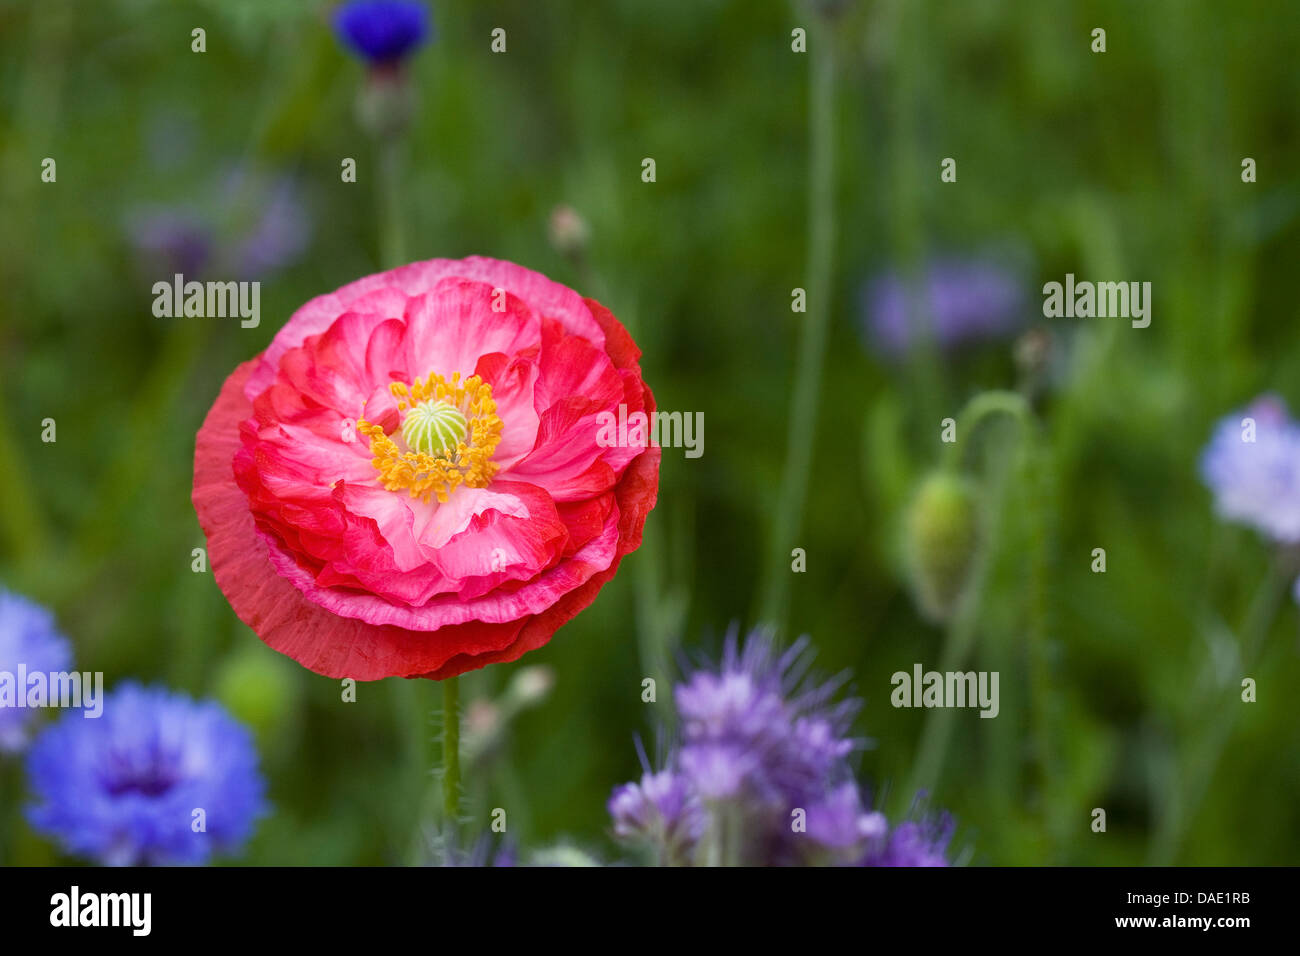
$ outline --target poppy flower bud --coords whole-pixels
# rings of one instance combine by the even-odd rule
[[[585,249],[589,236],[589,228],[586,222],[575,209],[567,205],[558,205],[551,212],[548,226],[549,238],[553,247],[564,256],[571,257],[581,255]]]
[[[965,586],[978,544],[978,519],[974,493],[969,482],[958,475],[946,472],[935,472],[924,479],[913,500],[905,518],[905,555],[910,583],[922,613],[931,620],[944,621],[950,616]]]

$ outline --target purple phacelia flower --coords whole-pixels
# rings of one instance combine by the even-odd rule
[[[811,656],[806,638],[780,653],[768,634],[752,634],[741,651],[733,634],[728,639],[720,665],[693,671],[674,693],[680,729],[661,770],[651,772],[642,751],[643,778],[615,789],[608,805],[617,839],[657,849],[660,863],[853,864],[868,860],[922,858],[919,846],[929,850],[926,860],[943,857],[943,845],[900,830],[896,838],[883,815],[866,807],[848,758],[862,744],[848,733],[861,701],[837,698],[842,681],[819,683],[806,678]]]
[[[804,638],[779,655],[768,637],[752,636],[741,652],[733,635],[728,639],[719,671],[697,670],[674,692],[682,729],[679,756],[684,772],[697,777],[700,787],[722,797],[721,788],[732,786],[728,796],[742,793],[753,801],[781,803],[819,792],[828,776],[858,743],[848,737],[848,728],[861,703],[856,700],[832,701],[839,682],[813,686],[802,680],[809,662],[808,641]]]
[[[686,859],[703,832],[706,821],[699,795],[693,789],[687,777],[668,769],[653,771],[638,743],[643,772],[640,781],[624,784],[615,788],[607,804],[615,836],[623,842],[658,849],[661,863],[681,862]]]
[[[954,820],[946,813],[939,813],[912,820],[905,821],[890,829],[886,835],[872,841],[870,848],[861,861],[861,865],[875,867],[937,867],[948,866],[947,849],[955,828]]]
[[[860,301],[865,334],[874,349],[892,358],[903,354],[930,337],[940,349],[950,350],[969,343],[1006,336],[1017,330],[1022,323],[1026,297],[1018,274],[988,259],[941,259],[929,263],[910,285],[902,274],[889,273],[864,284]]]
[[[58,629],[53,616],[48,610],[22,597],[0,588],[0,676],[0,680],[8,680],[14,695],[25,694],[28,688],[17,686],[20,665],[28,674],[37,673],[67,672],[73,661],[71,644]],[[29,708],[16,706],[17,696],[11,701],[0,693],[0,754],[17,752],[27,743],[31,722],[38,712]]]
[[[403,59],[428,39],[431,33],[431,20],[425,4],[411,0],[353,0],[339,7],[333,18],[334,29],[340,41],[354,53],[372,65],[380,66],[395,64]]]
[[[806,808],[806,825],[808,837],[828,850],[837,853],[861,853],[863,847],[885,838],[890,830],[883,813],[864,809],[859,787],[854,781],[848,781],[832,789],[825,797]]]
[[[264,787],[251,734],[214,701],[198,702],[167,690],[126,683],[107,696],[101,718],[85,720],[80,713],[70,714],[40,733],[27,756],[28,783],[35,800],[26,813],[33,828],[56,840],[70,853],[110,865],[204,864],[213,854],[238,851],[264,810]]]
[[[1246,410],[1221,418],[1201,458],[1200,468],[1203,479],[1214,495],[1216,512],[1222,518],[1251,526],[1277,542],[1292,544],[1300,541],[1300,426],[1289,417],[1285,404],[1276,395],[1258,397]]]

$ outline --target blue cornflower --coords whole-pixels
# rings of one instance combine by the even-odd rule
[[[989,259],[941,259],[930,262],[916,279],[914,301],[903,275],[892,273],[873,279],[863,286],[860,302],[864,329],[871,344],[887,357],[899,356],[921,342],[926,329],[938,348],[948,350],[973,342],[1005,336],[1015,331],[1022,322],[1026,297],[1017,273]]]
[[[71,668],[73,659],[71,644],[59,631],[52,614],[40,605],[0,588],[0,671],[8,675],[15,693],[26,694],[26,688],[16,686],[20,664],[28,674],[35,673],[66,672]],[[26,743],[30,722],[37,711],[11,706],[0,697],[0,753],[16,752]]]
[[[353,0],[339,7],[333,18],[334,29],[342,43],[373,66],[397,63],[429,38],[432,31],[431,19],[424,3],[407,0]]]
[[[1201,458],[1200,467],[1202,478],[1214,494],[1216,511],[1222,518],[1252,526],[1277,542],[1289,544],[1300,542],[1300,426],[1290,418],[1284,402],[1274,394],[1257,398],[1247,409],[1221,418]]]
[[[234,852],[246,841],[264,808],[264,787],[251,734],[214,701],[197,702],[163,688],[126,683],[107,696],[101,719],[84,719],[80,713],[67,715],[36,738],[27,757],[27,776],[35,801],[28,809],[28,821],[36,829],[58,840],[68,852],[111,865],[205,863],[213,853]]]

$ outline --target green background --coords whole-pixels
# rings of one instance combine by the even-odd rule
[[[798,538],[808,571],[792,575],[784,635],[811,634],[824,672],[850,671],[866,705],[854,729],[875,743],[860,755],[861,774],[890,811],[900,810],[926,712],[889,706],[892,672],[939,665],[944,632],[918,615],[900,567],[899,520],[916,482],[940,460],[939,423],[981,390],[1025,386],[1010,340],[910,363],[882,360],[860,344],[859,285],[871,275],[934,255],[1013,247],[1024,257],[1025,317],[1051,340],[1052,369],[1035,394],[1036,450],[1028,459],[1013,427],[990,424],[970,462],[975,480],[1005,494],[969,667],[1001,672],[1001,716],[989,722],[962,710],[932,801],[957,815],[960,858],[990,864],[1294,864],[1300,844],[1297,608],[1282,599],[1249,672],[1234,662],[1241,629],[1272,559],[1264,541],[1215,519],[1196,461],[1215,421],[1266,390],[1300,403],[1294,284],[1300,229],[1298,13],[1293,3],[862,0],[833,25],[835,248],[828,343],[806,513]],[[422,859],[438,687],[399,679],[359,686],[356,703],[342,703],[339,685],[267,650],[235,617],[209,575],[191,572],[191,549],[204,545],[190,501],[194,435],[226,374],[259,351],[301,302],[382,267],[376,148],[353,117],[364,69],[337,47],[324,3],[261,0],[189,2],[0,2],[0,582],[53,607],[84,668],[222,697],[257,725],[273,809],[238,862],[378,864]],[[654,749],[678,652],[715,654],[728,627],[756,624],[781,472],[800,324],[790,289],[808,285],[809,74],[824,48],[792,53],[790,32],[816,18],[803,4],[733,0],[518,2],[438,3],[438,38],[410,63],[420,100],[407,145],[403,206],[410,259],[481,254],[517,261],[603,300],[635,333],[660,408],[704,413],[704,457],[667,449],[646,546],[546,649],[461,679],[465,707],[497,697],[520,666],[546,665],[556,678],[548,699],[516,716],[490,757],[466,767],[465,810],[478,830],[503,806],[511,838],[529,850],[568,841],[607,861],[616,857],[604,805],[612,786],[638,774],[634,735]],[[262,283],[260,328],[243,330],[235,319],[155,319],[150,285],[122,224],[148,203],[209,202],[220,171],[239,161],[295,177],[313,224],[307,253]],[[1081,279],[1151,281],[1155,295],[1150,329],[1108,319],[1042,319],[1039,288],[1069,272]],[[9,863],[64,862],[19,820],[20,767],[8,761],[1,810]],[[547,216],[570,203],[592,228],[582,269],[549,246]],[[1200,794],[1195,775],[1221,711],[1235,720]],[[1237,703],[1240,676],[1258,681],[1258,703]],[[658,704],[641,703],[643,677],[659,679]],[[940,183],[939,161],[957,158],[958,182]],[[508,53],[489,51],[492,28],[507,29]],[[358,160],[358,183],[340,182],[342,158]],[[1240,181],[1244,156],[1258,161],[1258,183]],[[57,159],[57,183],[39,181],[45,156]],[[1095,547],[1107,549],[1107,573],[1090,572]],[[190,30],[202,26],[208,51],[191,53]],[[1096,26],[1108,30],[1104,55],[1089,50]],[[57,420],[57,443],[40,442],[45,417]],[[641,182],[642,158],[656,159],[657,182]],[[1090,830],[1095,807],[1107,809],[1107,832]]]

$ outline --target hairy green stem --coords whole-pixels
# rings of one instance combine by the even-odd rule
[[[451,677],[442,681],[443,695],[443,725],[442,729],[443,765],[443,789],[445,822],[450,829],[458,824],[460,809],[460,788],[461,784],[460,759],[459,677]]]

